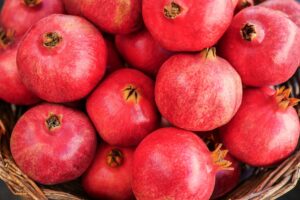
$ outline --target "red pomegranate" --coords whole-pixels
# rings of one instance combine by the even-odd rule
[[[297,24],[298,27],[300,27],[300,3],[294,0],[283,0],[285,1],[279,0],[269,0],[267,1],[266,1],[259,5],[261,6],[281,11],[287,14],[294,23]]]
[[[133,156],[134,150],[129,148],[121,148],[112,146],[105,144],[101,144],[97,152],[94,160],[91,166],[84,175],[82,179],[82,184],[85,191],[92,197],[98,199],[122,200],[126,200],[133,199],[133,194],[131,185],[132,177],[132,166]]]
[[[120,35],[116,36],[116,46],[130,66],[132,66],[148,74],[155,76],[163,63],[171,56],[171,52],[168,51],[161,47],[157,41],[153,38],[147,30],[142,30],[144,31],[136,32],[131,34],[125,35]]]
[[[233,7],[236,7],[238,3],[239,0],[232,0]]]
[[[173,51],[198,51],[215,45],[229,26],[232,19],[234,9],[231,1],[217,0],[159,0],[155,1],[151,0],[143,0],[143,16],[145,24],[152,35],[164,48]]]
[[[17,68],[16,59],[18,45],[18,41],[14,37],[14,31],[10,30],[6,32],[4,29],[0,28],[0,84],[0,99],[13,104],[22,105],[28,105],[36,103],[40,100],[26,88],[21,81]]]
[[[26,86],[38,96],[43,99],[52,102],[66,102],[78,100],[85,97],[97,84],[101,79],[104,74],[107,56],[106,46],[103,38],[101,34],[94,26],[84,19],[76,16],[62,15],[56,14],[44,18],[34,25],[21,42],[17,56],[17,62],[20,75],[23,82]]]
[[[254,5],[254,1],[252,0],[238,0],[237,5],[235,9],[235,13],[237,13],[243,9]]]
[[[109,74],[123,67],[123,62],[120,55],[115,46],[113,42],[109,39],[105,39],[105,41],[107,48],[107,58],[106,73]]]
[[[139,145],[134,153],[133,168],[133,174],[132,187],[136,198],[140,200],[167,199],[179,199],[208,200],[213,192],[215,181],[216,171],[226,168],[231,164],[227,161],[223,160],[225,152],[218,150],[211,154],[202,140],[197,136],[191,132],[175,128],[163,128],[155,131],[145,138]],[[221,167],[216,161],[220,159],[218,163],[224,164]]]
[[[82,1],[81,5],[81,9],[82,15],[91,21],[103,30],[103,31],[115,34],[127,34],[134,31],[138,30],[142,25],[142,21],[141,8],[142,0],[119,0],[115,1],[99,0],[90,0],[88,1]]]
[[[276,164],[290,155],[295,149],[298,143],[300,127],[299,126],[299,119],[296,111],[292,106],[296,104],[299,100],[288,97],[291,91],[290,89],[286,90],[282,88],[275,92],[273,89],[273,94],[269,94],[271,89],[246,89],[244,93],[242,105],[234,118],[226,126],[221,129],[221,134],[223,142],[233,156],[246,163],[253,166],[268,166]]]
[[[21,36],[34,24],[41,19],[49,15],[56,13],[63,13],[64,9],[61,0],[5,0],[1,11],[0,18],[1,25],[7,29],[12,29],[16,31],[16,36]]]
[[[286,81],[293,75],[300,63],[300,50],[299,46],[300,36],[299,31],[297,26],[283,14],[277,11],[258,6],[255,6],[242,10],[239,14],[235,16],[231,25],[220,43],[220,54],[232,64],[241,76],[243,83],[250,86],[265,86],[278,84]]]
[[[154,84],[151,79],[139,71],[132,69],[119,69],[105,79],[88,99],[87,102],[87,111],[94,124],[103,140],[112,145],[125,146],[132,146],[136,145],[148,134],[157,128],[159,124],[159,119],[154,100]]]
[[[24,173],[37,182],[48,185],[61,183],[75,179],[82,175],[93,159],[96,149],[97,138],[93,126],[85,114],[70,108],[53,104],[43,104],[35,107],[26,112],[18,121],[13,131],[10,144],[12,155],[17,164]]]
[[[155,97],[156,103],[160,112],[171,124],[184,129],[195,131],[205,131],[212,130],[226,124],[234,115],[237,111],[241,103],[242,95],[242,87],[241,80],[238,74],[230,64],[225,60],[217,56],[214,48],[202,51],[200,54],[180,54],[173,56],[164,63],[157,76],[155,88]]]
[[[68,14],[75,15],[80,15],[81,13],[81,4],[82,0],[62,0],[65,8]]]

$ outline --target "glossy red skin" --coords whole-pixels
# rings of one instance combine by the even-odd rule
[[[63,3],[66,11],[68,14],[75,15],[80,15],[81,13],[81,4],[82,0],[62,0]]]
[[[16,62],[17,49],[18,47],[17,43],[16,43],[3,50],[0,51],[0,75],[1,73],[0,80],[0,99],[4,99],[3,100],[12,104],[21,105],[29,105],[37,103],[40,99],[37,97],[25,87],[20,78],[19,75]]]
[[[262,86],[275,85],[286,81],[294,74],[300,62],[299,54],[300,55],[299,41],[300,40],[298,27],[290,20],[285,15],[280,12],[258,6],[255,6],[244,9],[235,16],[230,27],[229,28],[221,41],[219,47],[220,55],[231,63],[239,73],[245,85],[254,86]],[[257,36],[252,42],[243,39],[240,32],[242,27],[247,23],[255,24]]]
[[[248,89],[244,91],[243,102],[239,110],[233,119],[226,126],[221,129],[221,134],[222,140],[232,155],[243,162],[253,166],[268,166],[276,164],[289,156],[295,149],[298,142],[300,129],[298,116],[296,111],[292,106],[285,110],[280,109],[273,96],[269,94],[265,91],[260,89]]]
[[[150,75],[155,76],[161,66],[172,54],[168,51],[161,47],[159,43],[155,40],[147,30],[142,30],[144,31],[137,32],[127,35],[117,35],[115,41],[116,45],[118,49],[125,59],[129,64],[129,65]]]
[[[130,148],[121,148],[112,146],[105,144],[99,146],[99,147],[93,162],[82,178],[82,184],[85,191],[92,197],[98,199],[121,200],[126,200],[133,199],[133,194],[131,185],[132,177],[132,168],[133,156],[134,150]],[[124,159],[123,164],[118,167],[112,167],[107,164],[106,159],[108,153],[115,148],[119,149],[123,153]]]
[[[141,8],[142,0],[118,0],[114,1],[100,0],[90,0],[88,1],[82,1],[81,9],[82,15],[91,21],[98,26],[102,30],[114,34],[127,34],[131,32],[135,31],[141,28],[142,22]]]
[[[164,63],[159,72],[156,79],[155,92],[155,97],[156,103],[160,112],[171,124],[184,129],[194,131],[205,131],[212,130],[226,124],[234,115],[241,104],[242,94],[242,85],[240,77],[231,65],[225,60],[219,57],[208,59],[199,54],[179,54],[172,57]]]
[[[25,113],[19,120],[14,128],[11,138],[11,142],[10,144],[12,155],[17,164],[24,173],[34,180],[42,184],[51,185],[66,182],[77,178],[82,175],[92,161],[95,153],[97,140],[95,131],[91,123],[85,114],[76,110],[63,106],[52,104],[43,104],[32,108]],[[49,130],[46,124],[46,121],[50,114],[62,115],[62,122],[60,127],[56,127],[56,129]]]
[[[283,0],[285,1],[279,0],[268,0],[259,5],[265,7],[272,9],[281,11],[287,14],[292,21],[299,27],[300,27],[300,3],[296,1],[292,0]]]
[[[235,13],[237,13],[243,9],[247,7],[252,6],[254,5],[254,1],[252,0],[238,0],[237,5],[235,9]],[[250,3],[251,5],[245,7],[245,3]]]
[[[143,16],[145,25],[155,39],[165,48],[171,51],[197,51],[214,46],[224,33],[230,24],[233,14],[234,9],[231,1],[217,0],[179,0],[175,2],[182,7],[183,12],[174,19],[167,18],[164,14],[164,7],[174,1],[172,0],[160,0],[156,1],[150,0],[143,0]],[[214,13],[212,18],[212,13]]]
[[[154,99],[154,84],[151,79],[139,71],[132,69],[120,69],[109,76],[103,81],[88,99],[86,107],[90,117],[103,140],[112,145],[123,146],[135,146],[147,135],[157,128],[159,124],[159,118]],[[140,94],[140,98],[137,103],[134,101],[126,101],[124,94],[124,90],[129,85],[135,86]]]
[[[217,172],[216,177],[215,185],[214,190],[212,197],[212,199],[216,199],[226,194],[236,187],[239,182],[241,174],[241,169],[240,162],[238,161],[229,154],[227,154],[225,158],[225,160],[229,161],[232,163],[230,167],[231,168],[234,170],[222,170]]]
[[[19,36],[23,35],[30,27],[41,19],[49,15],[56,13],[64,13],[64,8],[61,0],[43,0],[41,4],[35,7],[29,7],[24,4],[21,0],[5,0],[2,8],[0,16],[1,25],[6,28],[14,29],[16,31],[16,35]]]
[[[36,24],[32,28],[23,39],[20,44],[17,56],[17,62],[20,75],[25,86],[35,93],[39,97],[50,102],[67,102],[79,100],[89,94],[102,78],[105,72],[107,56],[107,49],[103,38],[101,34],[94,26],[84,19],[76,16],[64,15],[55,14],[47,17],[41,20]],[[49,48],[44,46],[42,40],[43,34],[54,31],[58,32],[63,38],[61,42],[54,48]]]
[[[108,39],[105,39],[105,41],[107,48],[107,61],[106,70],[106,74],[110,74],[115,71],[123,67],[123,63],[118,51],[117,50],[113,42]]]
[[[196,200],[208,200],[212,193],[215,182],[216,168],[214,164],[210,153],[203,141],[197,136],[191,132],[175,128],[163,128],[155,131],[145,138],[139,145],[135,151],[133,165],[133,176],[132,187],[136,198],[140,200],[176,199],[187,200],[191,199]]]

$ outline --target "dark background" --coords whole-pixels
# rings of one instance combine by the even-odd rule
[[[18,200],[20,199],[12,195],[10,191],[7,188],[5,184],[1,181],[0,182],[0,200]],[[300,200],[300,185],[298,185],[295,189],[284,196],[285,197],[280,198],[280,200]],[[2,5],[4,0],[0,0],[0,8]],[[299,1],[300,3],[300,0],[296,0]],[[281,0],[284,1],[286,0]],[[19,13],[14,13],[17,14]],[[7,0],[9,1],[11,0]],[[1,73],[0,75],[1,77]]]

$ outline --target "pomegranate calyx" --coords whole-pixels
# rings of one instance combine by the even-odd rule
[[[107,165],[113,168],[115,168],[121,166],[123,163],[124,159],[123,152],[122,154],[121,150],[114,148],[116,149],[112,149],[107,155],[106,160]]]
[[[181,13],[182,9],[180,6],[181,5],[179,5],[173,1],[174,2],[172,2],[164,7],[164,16],[169,19],[174,19]]]
[[[124,96],[127,102],[128,101],[135,101],[133,102],[137,103],[140,96],[137,90],[137,88],[133,87],[135,86],[130,85],[129,86],[125,88],[123,92],[124,92]]]
[[[5,125],[4,124],[2,120],[0,120],[0,136],[3,135],[5,135],[6,131]]]
[[[1,26],[0,29],[0,50],[1,48],[3,49],[7,48],[9,45],[13,43],[14,39],[15,31],[11,29],[6,30],[6,32]]]
[[[46,125],[49,131],[51,131],[60,127],[61,125],[61,116],[51,113],[50,113],[47,119],[46,120]]]
[[[22,1],[26,6],[30,7],[34,7],[42,3],[42,0],[22,0]]]
[[[43,45],[48,48],[53,48],[57,46],[62,40],[62,39],[61,35],[56,32],[48,32],[43,35]]]
[[[201,51],[200,54],[202,58],[208,59],[212,59],[216,58],[217,54],[216,56],[216,48],[214,47],[210,48],[207,48]]]
[[[225,158],[228,152],[228,150],[221,150],[222,146],[222,144],[217,144],[216,147],[217,148],[213,151],[211,156],[212,156],[214,162],[217,167],[217,171],[230,170],[234,170],[232,169],[234,168],[230,167],[232,163],[229,161],[225,160]]]
[[[243,39],[250,42],[254,40],[256,38],[257,34],[256,30],[255,25],[248,23],[246,23],[241,30],[241,35]]]
[[[280,108],[285,110],[289,107],[292,107],[297,105],[300,101],[300,99],[294,98],[290,98],[291,92],[291,88],[287,88],[287,89],[283,86],[276,90],[275,97],[276,101],[278,104]]]
[[[241,7],[243,8],[250,7],[252,5],[248,0],[244,0],[243,2],[242,0]]]

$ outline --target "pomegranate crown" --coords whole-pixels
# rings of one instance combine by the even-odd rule
[[[24,4],[29,7],[34,7],[42,3],[42,0],[21,0],[23,4]]]
[[[11,29],[9,29],[5,30],[4,28],[0,27],[0,49],[4,49],[8,47],[9,45],[13,43],[14,39],[15,31]]]
[[[234,168],[230,167],[232,163],[229,161],[225,160],[225,158],[228,152],[228,150],[222,150],[222,144],[216,144],[216,149],[212,152],[212,156],[213,160],[217,167],[218,172],[219,171],[226,170],[234,170],[232,169]]]
[[[291,88],[287,88],[287,90],[284,85],[276,90],[275,97],[276,101],[281,109],[287,109],[287,108],[292,106],[292,107],[297,105],[300,101],[300,99],[294,98],[290,98],[291,92],[292,91]]]

